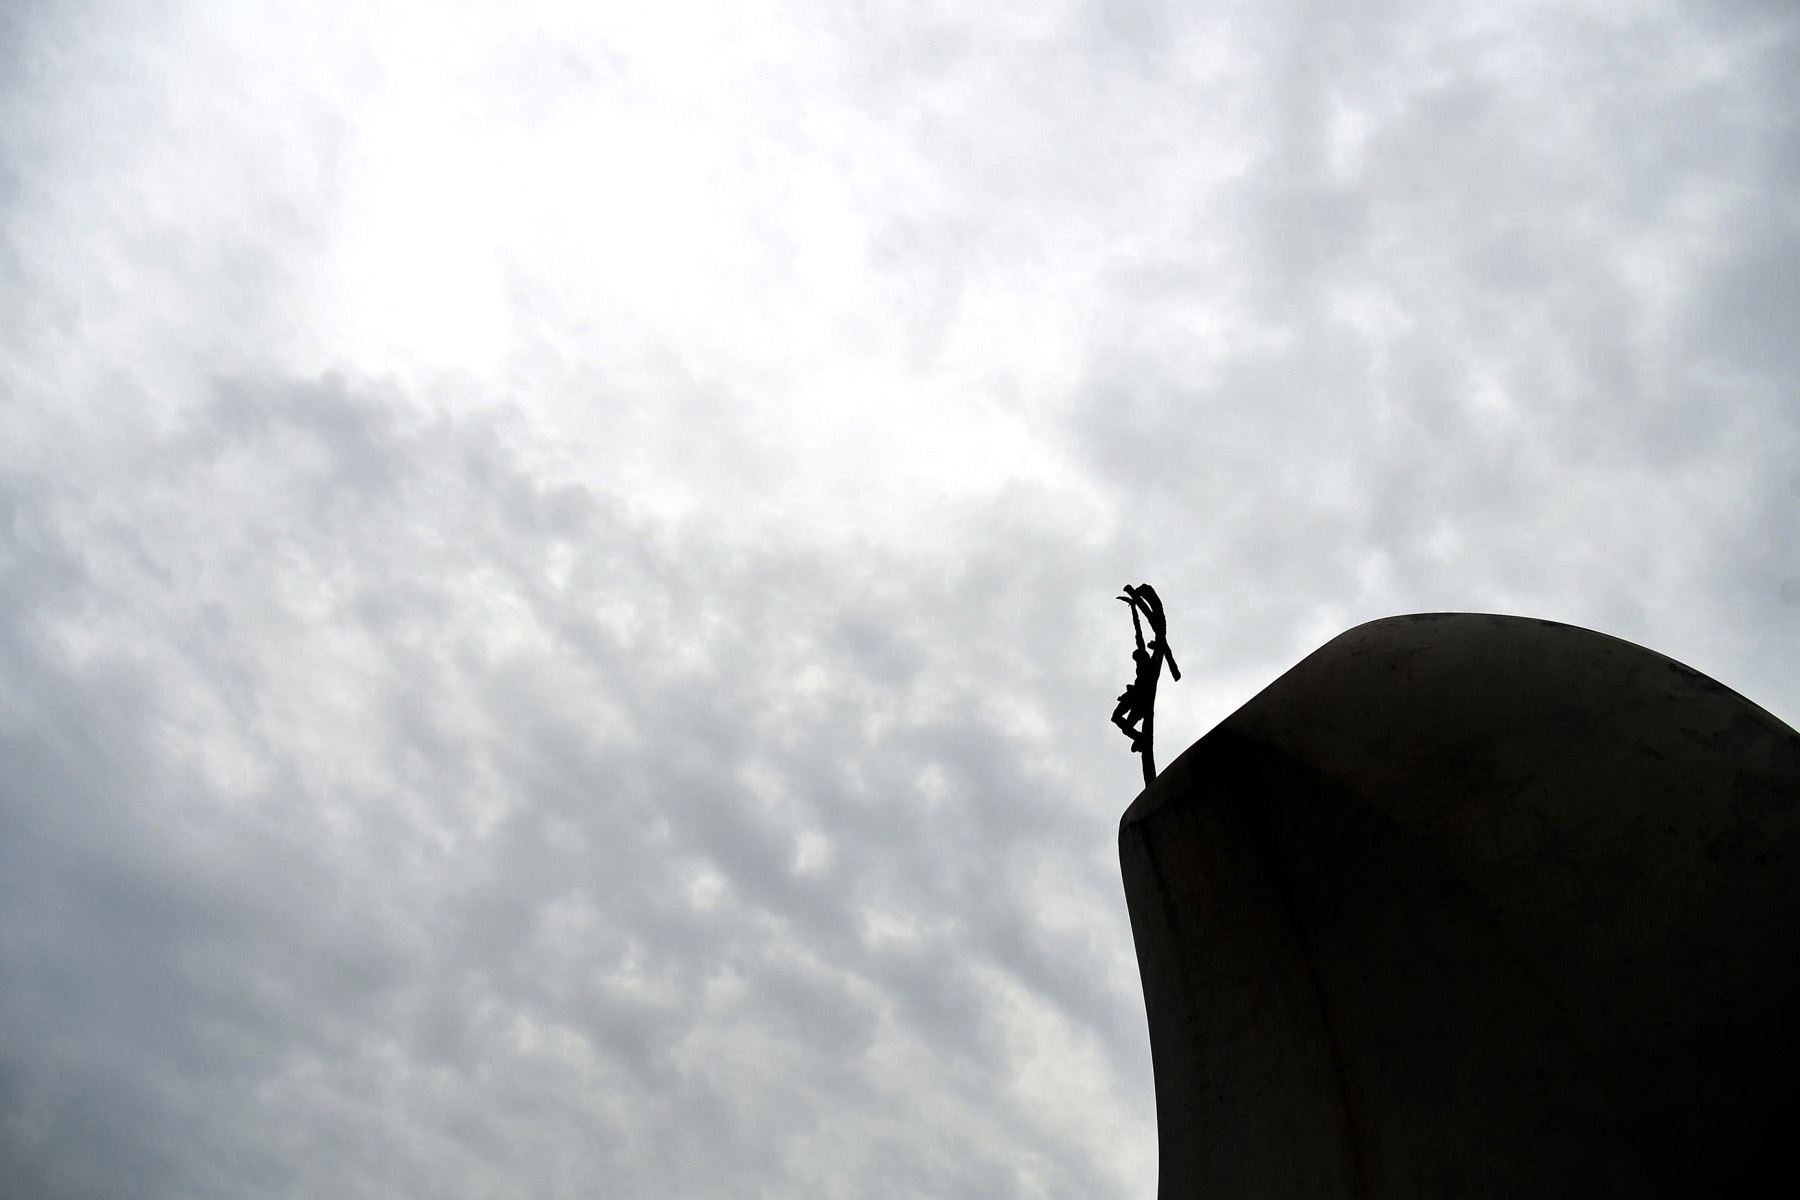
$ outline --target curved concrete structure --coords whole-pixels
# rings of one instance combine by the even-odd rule
[[[1396,617],[1351,629],[1299,664],[1184,753],[1125,812],[1119,849],[1146,1000],[1155,1070],[1162,1198],[1747,1195],[1776,1161],[1786,1175],[1800,1117],[1800,734],[1737,694],[1687,667],[1627,642],[1551,622],[1468,613]]]

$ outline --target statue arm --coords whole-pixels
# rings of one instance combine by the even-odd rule
[[[1142,652],[1147,649],[1139,616],[1139,601],[1133,589],[1126,587],[1127,595],[1122,595],[1118,598],[1127,603],[1130,608],[1133,622],[1137,649]]]

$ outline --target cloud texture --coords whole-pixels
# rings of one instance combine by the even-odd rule
[[[819,5],[709,5],[14,5],[0,25],[0,611],[0,1192],[25,1196],[1149,1196],[1156,1157],[1148,1047],[1112,837],[1138,772],[1106,715],[1130,665],[1118,585],[1147,578],[1164,594],[1185,679],[1161,694],[1165,759],[1341,628],[1392,612],[1463,608],[1540,615],[1623,635],[1694,664],[1794,723],[1800,614],[1800,23],[1781,4],[1397,4],[1354,20],[1315,4]]]

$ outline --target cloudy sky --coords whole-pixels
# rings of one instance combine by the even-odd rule
[[[1156,1177],[1149,1050],[1113,838],[1139,769],[1106,717],[1130,667],[1122,583],[1157,585],[1186,678],[1161,694],[1166,759],[1335,632],[1389,613],[1465,608],[1563,619],[1654,646],[1800,723],[1800,13],[1786,0],[1332,4],[647,2],[343,3],[17,1],[0,7],[0,1194],[25,1197],[1150,1197]]]

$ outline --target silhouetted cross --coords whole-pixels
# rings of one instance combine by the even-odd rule
[[[1180,681],[1180,671],[1166,640],[1166,619],[1160,599],[1150,585],[1126,585],[1118,598],[1131,608],[1136,644],[1132,655],[1136,668],[1134,679],[1119,696],[1112,720],[1131,741],[1131,751],[1141,753],[1145,785],[1149,786],[1155,775],[1153,744],[1155,696],[1163,662],[1167,660],[1173,680]],[[1152,638],[1146,645],[1139,613],[1151,624]]]

